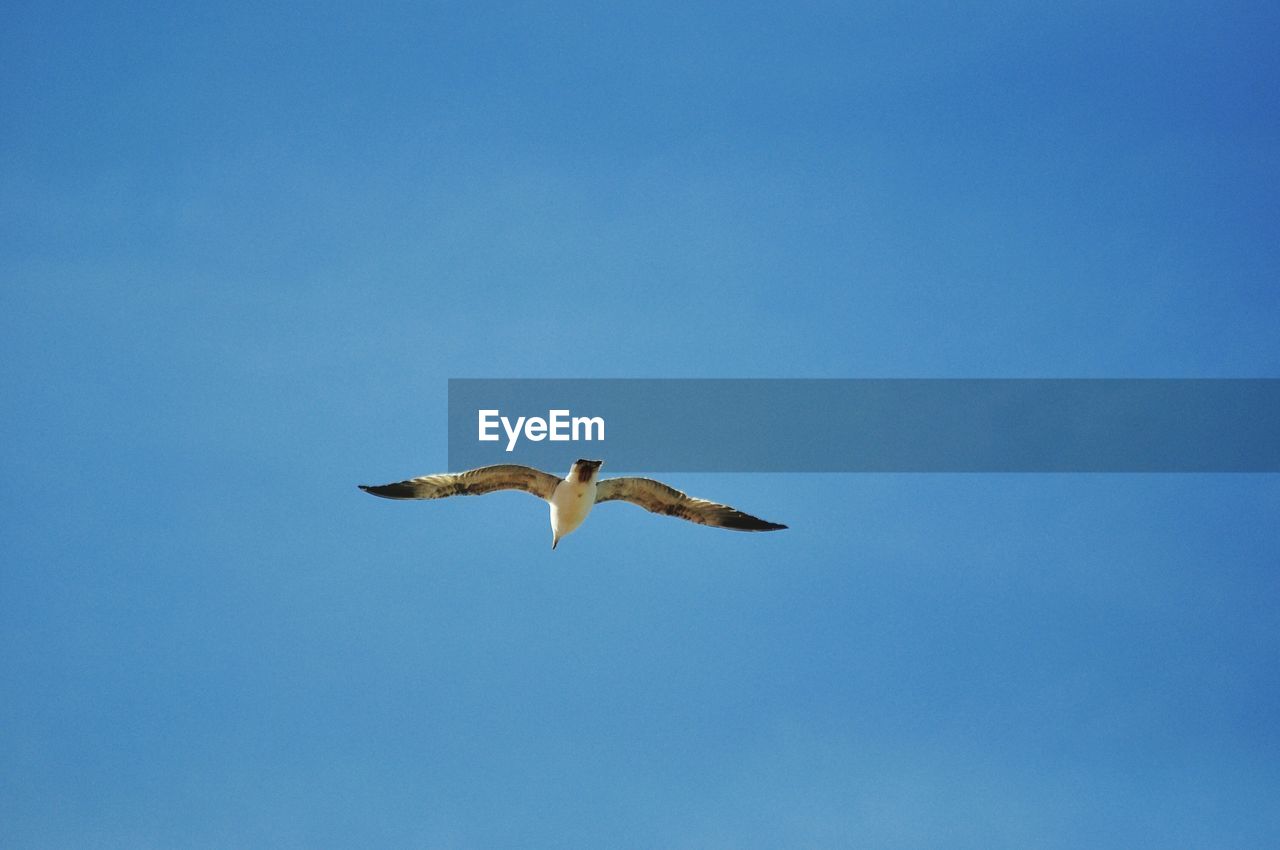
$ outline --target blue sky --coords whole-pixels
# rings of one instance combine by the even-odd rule
[[[443,468],[446,382],[453,377],[1280,377],[1278,202],[1280,198],[1280,17],[1268,3],[553,5],[24,4],[6,9],[0,29],[0,388],[6,401],[0,455],[0,842],[8,847],[477,846],[1259,847],[1280,838],[1280,632],[1277,628],[1280,480],[1266,475],[681,475],[671,483],[791,525],[777,535],[724,534],[610,504],[552,554],[544,507],[520,493],[421,505],[371,500],[353,487]]]

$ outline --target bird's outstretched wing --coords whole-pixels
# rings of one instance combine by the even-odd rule
[[[762,520],[725,505],[691,497],[669,486],[655,480],[636,477],[624,477],[603,480],[598,483],[596,502],[623,500],[640,506],[651,512],[672,516],[705,525],[741,531],[765,531],[785,529],[787,526]]]
[[[480,495],[500,490],[522,490],[549,501],[553,492],[562,479],[556,476],[530,467],[518,465],[496,465],[455,473],[434,474],[383,485],[358,485],[360,489],[373,495],[391,499],[435,499],[458,495]]]

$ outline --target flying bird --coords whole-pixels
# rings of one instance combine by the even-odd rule
[[[526,466],[508,464],[483,467],[458,473],[435,474],[383,485],[358,485],[360,489],[373,495],[391,499],[435,499],[458,495],[480,495],[500,490],[522,490],[549,502],[553,550],[562,538],[578,528],[597,503],[618,500],[630,502],[654,513],[669,515],[704,525],[742,531],[768,531],[784,529],[788,526],[765,521],[722,504],[691,497],[665,484],[648,478],[626,477],[597,480],[603,461],[578,459],[564,478]]]

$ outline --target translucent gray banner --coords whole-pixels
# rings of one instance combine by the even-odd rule
[[[496,463],[520,463],[558,471],[579,457],[606,459],[611,471],[691,472],[1280,472],[1280,379],[491,379],[449,380],[448,465],[454,470]]]

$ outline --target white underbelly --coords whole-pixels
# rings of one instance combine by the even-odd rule
[[[558,537],[563,537],[578,527],[583,521],[594,506],[597,488],[595,483],[585,484],[574,482],[562,481],[555,490],[550,501],[550,516],[553,533]]]

